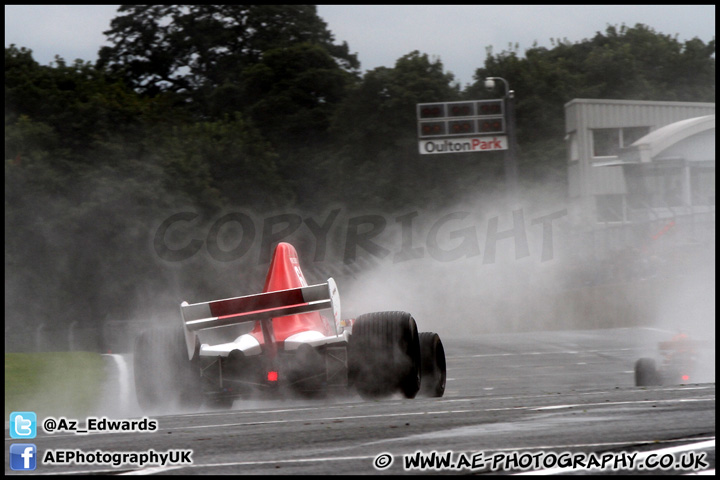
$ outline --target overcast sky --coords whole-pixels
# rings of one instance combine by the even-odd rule
[[[550,38],[566,39],[574,43],[592,37],[598,32],[604,32],[608,25],[634,26],[638,22],[649,26],[659,33],[676,36],[681,42],[696,37],[707,43],[715,37],[715,5],[549,5],[319,5],[318,13],[335,37],[336,43],[347,42],[352,53],[357,53],[363,71],[382,66],[393,67],[397,59],[415,50],[441,60],[446,71],[452,72],[462,85],[472,82],[475,69],[483,66],[488,45],[496,54],[517,43],[521,54],[535,43],[551,48]],[[109,29],[110,22],[116,15],[118,5],[5,5],[5,47],[11,44],[31,49],[35,60],[44,65],[51,64],[57,54],[69,62],[79,59],[95,62],[98,50],[107,40],[102,32]]]

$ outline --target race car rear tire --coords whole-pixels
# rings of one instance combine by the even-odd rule
[[[420,389],[420,350],[419,337],[415,320],[408,312],[376,312],[359,316],[354,322],[349,347],[349,374],[351,381],[360,395],[367,398],[375,398],[387,396],[399,391],[407,398],[414,398]]]
[[[202,391],[200,381],[200,371],[196,362],[191,362],[188,358],[183,331],[179,328],[154,328],[143,331],[135,340],[133,365],[136,394],[139,406],[146,410],[176,406],[193,409],[198,408],[202,402]]]
[[[657,369],[655,360],[651,358],[640,358],[635,365],[635,380],[636,386],[658,386],[662,384],[660,375]]]
[[[420,393],[422,396],[435,397],[442,397],[444,393],[446,384],[446,362],[444,348],[439,336],[437,333],[429,332],[420,332],[419,338],[421,357],[421,382]]]

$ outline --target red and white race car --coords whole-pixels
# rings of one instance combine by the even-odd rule
[[[413,398],[418,394],[440,398],[445,391],[446,369],[444,348],[437,333],[427,332],[419,333],[414,319],[409,313],[398,311],[368,313],[353,319],[342,320],[338,290],[332,277],[325,283],[309,286],[301,270],[295,248],[287,243],[280,243],[275,249],[262,293],[195,304],[181,303],[182,328],[155,328],[144,331],[136,339],[134,353],[134,373],[137,398],[141,407],[151,409],[177,402],[184,407],[197,408],[204,402],[208,405],[229,407],[236,398],[265,393],[279,394],[294,393],[313,397],[337,390],[353,388],[364,398],[384,397],[399,392],[407,398]]]
[[[684,333],[678,333],[667,341],[659,342],[658,346],[662,357],[659,368],[654,358],[640,358],[635,365],[635,386],[653,386],[686,384],[696,381],[695,376],[698,364],[698,351],[701,344],[691,339]]]

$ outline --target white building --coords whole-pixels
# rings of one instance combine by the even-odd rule
[[[703,103],[584,99],[574,99],[565,105],[566,135],[568,150],[569,209],[572,223],[605,249],[615,249],[644,242],[671,228],[676,239],[683,238],[682,242],[707,240],[709,234],[714,242],[715,178],[715,103]],[[698,222],[707,226],[697,228]]]

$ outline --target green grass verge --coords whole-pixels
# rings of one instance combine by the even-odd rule
[[[35,411],[39,418],[50,416],[58,417],[63,416],[75,418],[92,414],[102,397],[105,374],[105,361],[100,354],[87,352],[50,352],[46,353],[5,353],[5,417],[7,421],[11,411]]]

